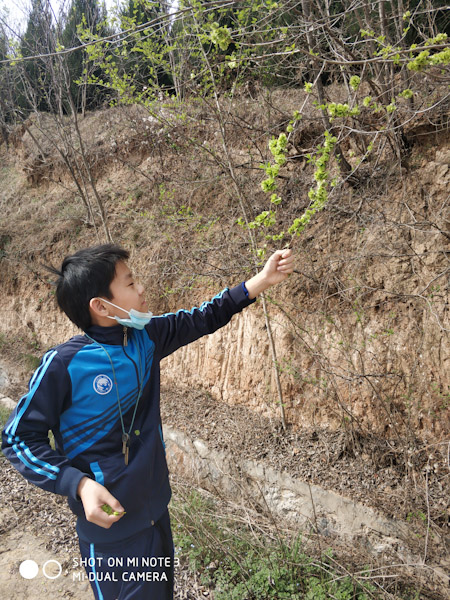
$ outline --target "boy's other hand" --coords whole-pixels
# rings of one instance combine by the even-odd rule
[[[77,492],[83,504],[87,520],[101,527],[108,529],[123,516],[124,509],[119,502],[104,486],[93,480],[87,477],[83,477],[78,485]],[[102,508],[103,504],[108,504],[113,510],[123,514],[115,515],[108,515]]]
[[[246,286],[249,293],[249,298],[252,299],[262,292],[272,286],[282,282],[294,271],[294,256],[291,249],[279,250],[272,254],[267,261],[263,269],[256,275],[246,282]]]

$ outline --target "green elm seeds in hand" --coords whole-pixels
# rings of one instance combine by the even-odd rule
[[[109,515],[117,516],[119,515],[126,514],[124,510],[124,512],[113,511],[113,509],[107,504],[103,504],[101,507],[103,511],[107,513]]]

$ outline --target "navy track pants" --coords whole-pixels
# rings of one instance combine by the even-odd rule
[[[81,554],[84,561],[86,572],[94,593],[96,600],[173,600],[174,562],[174,550],[168,510],[151,528],[147,528],[128,538],[112,544],[105,543],[95,544],[79,540]]]

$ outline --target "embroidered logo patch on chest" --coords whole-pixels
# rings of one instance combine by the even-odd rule
[[[104,374],[99,374],[101,375],[96,376],[93,383],[93,387],[96,393],[101,395],[105,395],[109,393],[113,386],[112,379],[111,381],[110,377]]]

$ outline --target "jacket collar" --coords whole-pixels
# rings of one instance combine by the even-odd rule
[[[120,325],[116,325],[109,327],[104,327],[97,325],[93,325],[85,332],[89,337],[102,344],[119,345],[124,345],[125,331],[129,341],[132,336],[133,329]]]

